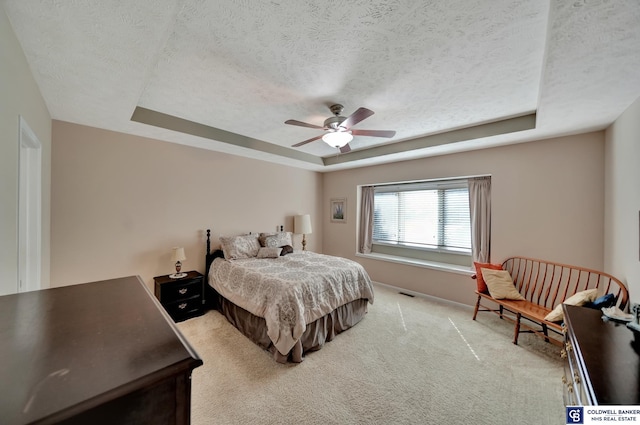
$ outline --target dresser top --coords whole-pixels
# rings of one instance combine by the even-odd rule
[[[587,373],[597,403],[603,405],[640,405],[640,354],[640,335],[637,342],[634,332],[623,324],[601,319],[603,315],[601,311],[589,308],[564,305],[565,319],[571,341],[576,351],[576,355]]]
[[[123,278],[4,296],[0,296],[0,394],[0,417],[9,424],[25,424],[40,420],[59,420],[115,398],[162,378],[200,366],[202,361],[160,307],[139,277],[132,276]]]

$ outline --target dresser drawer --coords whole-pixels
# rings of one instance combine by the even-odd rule
[[[565,361],[562,380],[564,387],[563,396],[565,404],[569,406],[576,405],[590,405],[587,394],[585,383],[571,339],[571,335],[565,332],[565,338],[561,354]]]
[[[185,280],[181,280],[174,283],[166,284],[163,285],[160,295],[160,303],[169,303],[175,301],[202,295],[202,279],[198,278],[197,279]]]

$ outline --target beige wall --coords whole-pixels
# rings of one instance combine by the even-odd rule
[[[597,132],[581,135],[397,163],[324,174],[324,206],[323,218],[325,225],[323,248],[324,253],[355,259],[363,264],[374,280],[402,288],[469,304],[474,302],[474,281],[464,275],[358,257],[356,257],[357,186],[376,183],[487,174],[492,175],[492,262],[500,262],[509,256],[518,255],[541,258],[599,269],[603,268],[604,176],[604,132]],[[348,197],[347,224],[329,223],[329,201],[337,197]]]
[[[640,232],[639,225],[640,203],[640,98],[630,106],[606,132],[605,167],[605,267],[607,271],[624,281],[628,286],[631,300],[636,303],[640,302],[638,294],[640,290]]]
[[[15,293],[17,289],[18,267],[17,246],[19,146],[19,115],[24,118],[42,145],[41,157],[42,161],[42,214],[42,254],[41,283],[44,288],[49,287],[50,193],[51,153],[51,120],[47,109],[19,44],[11,27],[3,8],[0,8],[0,227],[0,295]]]
[[[365,266],[374,280],[406,289],[469,304],[473,302],[473,281],[465,275],[356,257],[356,187],[362,184],[483,174],[491,174],[493,186],[492,260],[496,263],[513,254],[543,258],[600,269],[603,265],[604,211],[604,133],[600,132],[392,164],[321,174],[244,158],[62,122],[53,121],[52,226],[52,287],[138,273],[151,286],[153,277],[171,272],[170,247],[183,245],[188,253],[185,269],[204,270],[204,229],[212,227],[214,235],[214,248],[218,246],[217,237],[223,234],[269,231],[282,224],[292,231],[292,215],[309,212],[312,216],[314,233],[308,236],[308,249],[354,259]],[[330,198],[348,198],[347,224],[331,223],[329,219]]]
[[[153,277],[174,272],[170,257],[171,246],[184,246],[187,258],[183,269],[204,271],[205,229],[211,228],[214,237],[213,247],[219,247],[218,236],[249,232],[274,231],[280,223],[289,231],[293,230],[293,215],[311,213],[313,233],[307,236],[308,249],[320,251],[322,244],[321,196],[323,188],[321,174],[230,155],[53,120],[52,222],[52,256],[51,280],[53,287],[134,274],[140,275],[151,288]],[[300,236],[294,239],[299,249]]]

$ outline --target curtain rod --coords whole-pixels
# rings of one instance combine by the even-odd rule
[[[364,187],[368,186],[373,187],[378,187],[398,185],[402,185],[420,183],[440,182],[447,181],[464,181],[472,179],[490,179],[492,176],[489,174],[485,174],[483,175],[476,175],[456,177],[437,178],[421,180],[414,180],[394,182],[382,183],[369,184],[357,185],[360,187]]]

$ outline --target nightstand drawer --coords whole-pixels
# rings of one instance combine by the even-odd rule
[[[200,296],[196,295],[194,297],[170,303],[164,304],[165,308],[171,317],[175,320],[179,320],[184,318],[191,317],[201,312],[203,308],[202,301]]]
[[[193,297],[194,296],[198,296],[202,294],[202,281],[199,277],[198,279],[184,280],[176,281],[178,282],[163,285],[160,297],[160,303],[169,303],[175,301]]]

